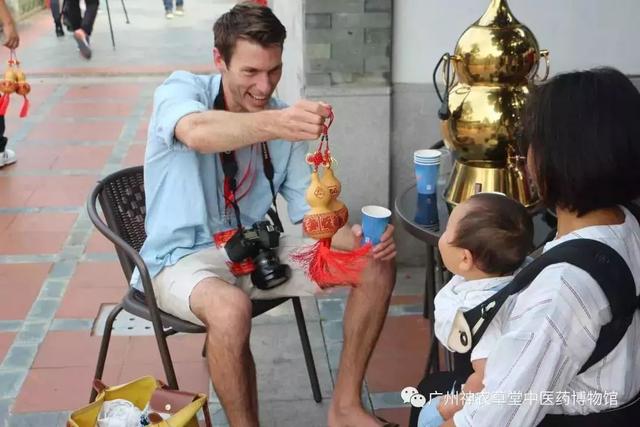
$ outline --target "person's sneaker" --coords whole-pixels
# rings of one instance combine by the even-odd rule
[[[17,159],[14,151],[10,149],[6,149],[2,152],[0,152],[0,168],[15,163]]]
[[[184,15],[184,11],[183,6],[176,6],[175,15],[178,16],[182,16]]]
[[[55,28],[56,36],[59,37],[63,37],[65,34],[63,30],[62,24],[60,21],[56,21],[58,22],[55,22]]]
[[[74,37],[75,39],[81,54],[85,59],[90,59],[92,55],[92,51],[89,42],[89,38],[86,34],[82,29],[77,29],[79,30],[74,31]]]
[[[165,18],[168,19],[172,19],[174,18],[174,14],[170,11],[167,11],[165,14]]]

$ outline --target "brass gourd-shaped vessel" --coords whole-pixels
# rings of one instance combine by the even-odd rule
[[[456,205],[479,191],[501,192],[530,208],[538,203],[537,193],[529,181],[523,156],[518,149],[518,133],[521,113],[529,92],[528,87],[534,79],[545,80],[549,72],[548,51],[540,50],[534,34],[516,19],[510,10],[506,0],[492,0],[486,12],[462,34],[458,41],[453,55],[444,54],[441,60],[446,87],[440,111],[441,129],[445,143],[456,155],[457,159],[454,165],[449,183],[444,195],[449,205]],[[545,77],[537,77],[541,59],[545,60]]]

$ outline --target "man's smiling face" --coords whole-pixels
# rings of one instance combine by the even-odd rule
[[[282,75],[282,48],[278,45],[264,47],[257,43],[244,39],[238,39],[236,43],[228,63],[224,61],[218,50],[214,48],[214,60],[216,67],[222,75],[225,99],[228,111],[241,112],[255,112],[265,109]]]

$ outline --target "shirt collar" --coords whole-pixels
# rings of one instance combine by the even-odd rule
[[[623,206],[619,206],[622,210],[625,216],[624,222],[620,224],[610,225],[602,225],[590,226],[579,229],[546,243],[543,250],[545,252],[564,242],[578,238],[588,238],[592,239],[605,238],[608,236],[604,232],[612,228],[614,229],[618,228],[622,230],[629,227],[633,228],[638,226],[637,222],[631,213]],[[622,233],[626,233],[626,231],[622,231]]]
[[[455,275],[452,281],[454,281],[453,286],[454,290],[459,292],[476,291],[485,291],[492,290],[500,286],[500,288],[508,283],[513,279],[513,275],[480,279],[466,281],[462,276]]]

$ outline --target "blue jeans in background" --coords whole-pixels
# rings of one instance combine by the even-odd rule
[[[173,11],[173,0],[163,0],[165,9],[166,12],[170,12]],[[183,0],[175,0],[175,6],[178,7],[182,7],[183,5]]]

